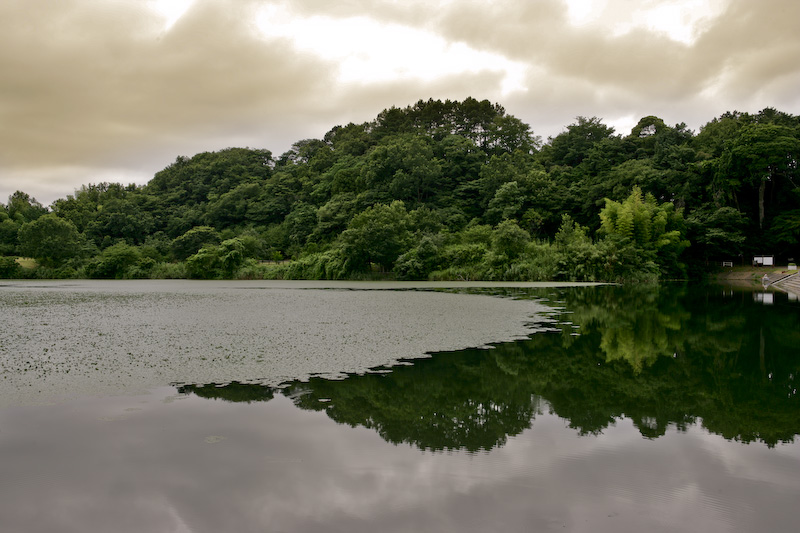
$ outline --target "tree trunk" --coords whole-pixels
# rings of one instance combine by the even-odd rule
[[[767,179],[766,177],[762,177],[759,188],[759,228],[763,230],[763,223],[765,214],[764,211],[764,207],[766,183]]]

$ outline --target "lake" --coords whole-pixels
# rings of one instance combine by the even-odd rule
[[[639,287],[493,284],[132,281],[128,282],[45,281],[0,283],[0,530],[6,532],[65,532],[593,531],[795,531],[800,497],[800,400],[796,392],[800,366],[800,304],[782,292],[682,284]]]

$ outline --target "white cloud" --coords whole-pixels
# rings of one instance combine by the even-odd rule
[[[599,18],[606,7],[607,1],[603,0],[598,1],[592,0],[564,0],[567,6],[567,17],[570,23],[574,26],[581,26],[589,24],[595,21]]]
[[[188,10],[196,0],[147,0],[148,7],[160,15],[164,20],[164,31],[168,31]]]
[[[689,45],[693,44],[702,33],[708,23],[720,15],[725,9],[730,0],[670,0],[666,1],[638,0],[595,1],[591,0],[564,0],[567,7],[567,20],[576,27],[593,25],[607,27],[613,36],[622,36],[637,30],[643,30],[664,35],[674,41]]]
[[[366,16],[339,18],[324,16],[301,17],[284,6],[268,5],[259,11],[255,23],[264,38],[289,40],[298,51],[314,55],[324,60],[338,65],[338,81],[345,84],[377,84],[412,79],[424,82],[431,82],[453,75],[492,72],[500,74],[501,79],[499,93],[504,96],[514,92],[525,91],[524,80],[527,67],[523,63],[510,60],[498,54],[477,50],[462,42],[450,42],[439,36],[422,29],[395,24],[382,23]]]
[[[632,114],[625,114],[627,115],[611,118],[604,121],[607,125],[613,127],[616,134],[627,136],[638,122],[641,117],[636,117]]]

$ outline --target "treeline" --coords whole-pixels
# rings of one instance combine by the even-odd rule
[[[746,262],[751,254],[770,254],[783,261],[800,256],[800,190],[797,163],[800,152],[800,117],[768,108],[756,114],[731,112],[714,119],[695,133],[682,124],[670,126],[654,115],[642,118],[629,135],[620,135],[597,118],[580,118],[543,144],[529,126],[492,103],[469,98],[461,102],[430,100],[381,112],[372,122],[333,127],[322,139],[303,139],[277,158],[265,149],[233,148],[178,158],[143,186],[108,183],[86,185],[47,208],[23,192],[14,193],[0,212],[0,277],[179,278],[356,278],[526,280],[621,280],[686,278],[721,260]],[[19,256],[36,259],[35,267],[20,265]]]

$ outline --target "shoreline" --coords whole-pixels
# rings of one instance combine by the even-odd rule
[[[782,267],[778,266],[758,267],[747,266],[743,267],[738,267],[726,268],[711,275],[712,279],[719,281],[732,280],[751,280],[759,282],[764,275],[772,276],[782,274],[789,274],[797,272],[799,270],[790,270],[785,266]]]

